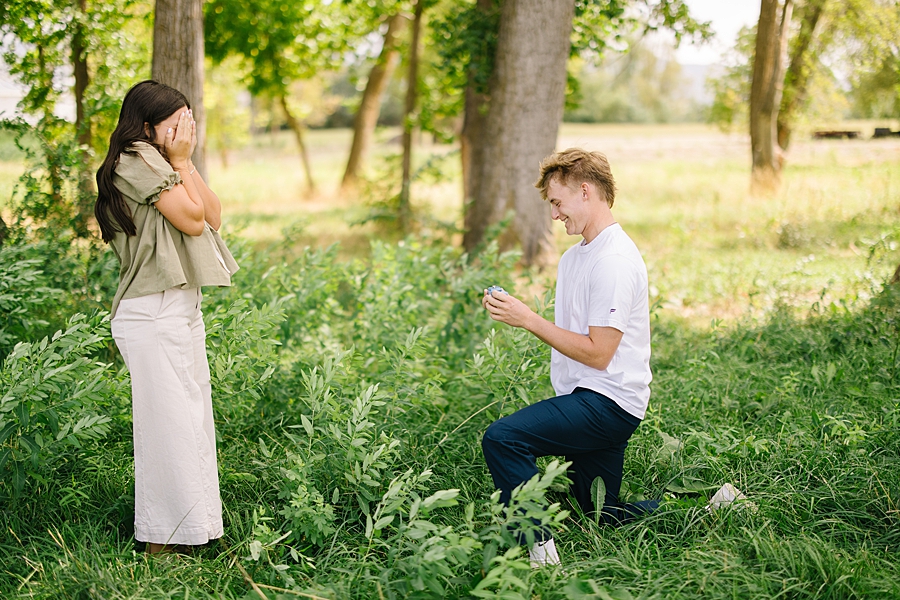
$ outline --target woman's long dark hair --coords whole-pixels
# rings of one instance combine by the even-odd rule
[[[136,231],[131,212],[121,193],[113,183],[115,169],[121,153],[132,151],[133,144],[138,141],[145,141],[161,148],[164,140],[155,140],[155,127],[179,109],[190,105],[186,97],[179,91],[150,79],[137,84],[130,89],[124,98],[117,126],[111,136],[107,155],[97,172],[98,197],[93,211],[100,227],[103,241],[109,243],[114,237],[117,230],[134,236]]]

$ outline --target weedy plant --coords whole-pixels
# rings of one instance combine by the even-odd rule
[[[480,451],[480,435],[492,420],[552,394],[548,379],[549,349],[525,331],[495,325],[480,308],[482,289],[495,283],[514,293],[538,283],[515,270],[515,254],[501,254],[493,244],[475,258],[422,237],[374,245],[369,258],[342,262],[335,248],[297,250],[286,244],[259,251],[229,239],[242,266],[231,289],[207,289],[204,306],[214,387],[226,540],[185,558],[148,559],[133,541],[131,450],[126,371],[113,361],[104,314],[74,318],[67,326],[44,319],[61,333],[34,342],[25,323],[10,330],[12,349],[0,372],[2,480],[0,592],[4,597],[415,598],[466,597],[492,598],[815,597],[900,597],[898,500],[900,492],[900,382],[898,376],[899,293],[888,285],[867,304],[818,306],[802,319],[792,310],[776,310],[765,320],[699,331],[657,315],[654,320],[653,393],[650,411],[629,445],[621,499],[663,498],[659,512],[617,529],[570,514],[564,463],[542,458],[542,473],[516,491],[508,508],[499,503]],[[532,536],[539,526],[553,531],[564,561],[563,568],[532,570],[516,535]],[[706,510],[707,496],[727,481],[747,493],[757,510]],[[35,264],[3,270],[8,281],[44,281]],[[95,291],[60,289],[66,301],[91,307]],[[552,293],[532,301],[539,312],[552,316]],[[28,299],[18,296],[2,300],[23,307]]]
[[[34,343],[20,342],[6,358],[0,371],[0,450],[0,492],[7,501],[21,495],[27,480],[44,481],[53,475],[54,462],[67,453],[68,447],[81,447],[85,442],[103,437],[109,430],[110,417],[102,412],[106,401],[121,395],[121,382],[109,365],[98,362],[91,357],[110,337],[107,319],[95,318],[91,321],[82,315],[75,315],[64,330]]]

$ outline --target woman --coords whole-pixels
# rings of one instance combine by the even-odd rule
[[[147,544],[148,553],[170,551],[179,546],[202,545],[223,535],[210,381],[202,316],[200,287],[206,285],[228,286],[238,266],[217,232],[221,222],[221,204],[190,161],[196,142],[195,124],[189,104],[183,93],[154,81],[139,82],[126,94],[106,158],[97,173],[98,197],[94,211],[104,240],[111,245],[120,262],[119,286],[112,302],[112,333],[132,378],[133,426],[135,466],[135,538]]]

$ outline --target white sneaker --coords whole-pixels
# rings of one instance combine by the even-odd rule
[[[556,549],[554,540],[552,538],[540,543],[536,543],[529,550],[530,563],[532,568],[539,568],[545,566],[560,565],[560,559]]]

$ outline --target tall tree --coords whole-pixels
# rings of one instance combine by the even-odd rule
[[[777,118],[777,143],[782,150],[788,150],[797,112],[806,102],[808,88],[817,53],[813,45],[829,0],[808,0],[798,9],[799,30],[791,42],[790,54],[785,76],[781,104]]]
[[[306,176],[308,193],[314,193],[316,190],[316,186],[312,171],[308,150],[305,140],[305,135],[306,127],[296,115],[296,111],[292,110],[287,89],[284,89],[278,94],[277,99],[284,115],[288,127],[293,133],[297,142],[300,154],[301,161]]]
[[[479,213],[477,218],[470,219],[471,229],[465,233],[468,248],[474,236],[481,237],[487,225],[500,219],[509,210],[516,211],[509,236],[521,245],[525,263],[540,263],[555,253],[551,238],[549,210],[532,184],[540,160],[554,150],[563,111],[566,87],[566,70],[575,5],[574,0],[505,0],[502,5],[493,80],[490,90],[490,103],[485,122],[485,135],[482,156],[490,156],[490,160],[473,166],[478,173],[475,178],[480,184],[473,192],[473,211]],[[533,15],[544,15],[536,20]]]
[[[309,190],[315,189],[304,139],[305,123],[293,108],[289,92],[293,83],[311,79],[320,73],[338,68],[343,62],[345,53],[363,33],[367,33],[365,20],[355,19],[351,12],[355,3],[335,2],[285,2],[281,0],[211,0],[205,4],[206,52],[217,63],[230,55],[242,56],[247,66],[246,82],[251,93],[275,98],[285,113],[286,121],[293,131],[298,144]]]
[[[401,231],[408,231],[411,210],[410,203],[410,192],[412,173],[412,136],[414,127],[415,111],[417,99],[418,77],[421,27],[425,5],[425,0],[416,0],[413,19],[408,63],[407,86],[404,109],[402,144],[403,151],[402,159],[401,189],[399,194],[398,211],[398,221]]]
[[[54,232],[69,227],[78,237],[90,237],[94,203],[92,152],[115,122],[122,93],[135,80],[135,74],[146,67],[144,38],[134,31],[135,12],[144,9],[127,0],[10,0],[0,4],[0,47],[9,72],[26,91],[17,108],[27,119],[12,119],[6,114],[5,125],[38,142],[27,149],[32,167],[21,180],[27,190],[16,209],[16,221],[52,226]],[[74,125],[56,116],[57,100],[71,90],[76,110]],[[62,84],[69,79],[58,76],[70,72],[74,85],[70,88]]]
[[[481,188],[482,165],[487,147],[486,123],[488,108],[490,104],[489,88],[490,74],[496,49],[497,36],[495,29],[499,23],[499,3],[494,0],[477,0],[472,15],[477,17],[465,28],[473,33],[470,43],[472,58],[466,67],[463,122],[460,134],[461,163],[463,180],[465,230],[464,247],[471,251],[482,239],[486,228],[490,205],[484,202],[475,203],[476,192]]]
[[[896,90],[897,68],[892,66],[900,57],[895,41],[900,24],[900,3],[895,0],[795,0],[794,20],[797,24],[791,27],[789,58],[784,78],[782,98],[777,120],[779,146],[786,152],[789,148],[792,132],[801,115],[816,117],[823,105],[814,101],[824,90],[841,88],[840,79],[850,84],[849,97],[855,101],[873,91],[876,95],[889,98],[900,97]],[[742,30],[732,54],[734,59],[723,75],[712,82],[715,92],[711,120],[723,126],[730,126],[741,118],[749,105],[756,32],[754,27]],[[875,116],[864,101],[853,106],[855,116],[866,118]]]
[[[91,172],[90,154],[87,150],[91,147],[92,139],[91,123],[86,113],[86,94],[90,81],[88,62],[87,35],[87,26],[85,22],[88,17],[86,0],[78,0],[75,6],[71,44],[71,55],[74,79],[74,96],[76,108],[76,117],[75,126],[77,142],[81,149],[78,153],[81,162],[78,174],[78,192],[76,202],[76,229],[85,233],[88,229],[88,223],[93,216],[94,196],[94,179]]]
[[[781,152],[777,145],[777,118],[780,105],[784,79],[784,65],[793,6],[792,0],[761,0],[761,8],[757,29],[750,99],[750,126],[752,165],[751,190],[755,193],[769,193],[777,189],[780,184],[782,164]]]
[[[515,217],[502,239],[504,245],[521,244],[525,263],[540,263],[552,255],[550,213],[531,184],[540,159],[554,150],[568,84],[578,83],[567,78],[567,60],[571,53],[597,54],[605,48],[608,40],[636,30],[669,29],[680,40],[683,35],[709,37],[709,27],[691,19],[683,0],[570,0],[476,0],[469,11],[451,21],[457,24],[459,42],[447,52],[461,58],[466,68],[456,70],[464,81],[464,114],[461,142],[466,201],[464,247],[471,252],[481,244],[489,227],[497,224],[511,209]]]
[[[342,187],[349,188],[355,185],[365,162],[372,140],[379,115],[382,98],[399,60],[400,54],[399,48],[400,42],[399,38],[407,18],[402,13],[396,13],[386,17],[386,31],[383,37],[382,48],[378,58],[370,71],[354,121],[353,138],[347,164],[342,180]]]
[[[207,178],[206,161],[206,122],[203,101],[204,66],[204,40],[202,0],[156,0],[154,17],[152,75],[154,79],[181,91],[190,101],[197,127],[197,142],[192,161],[203,176]]]

